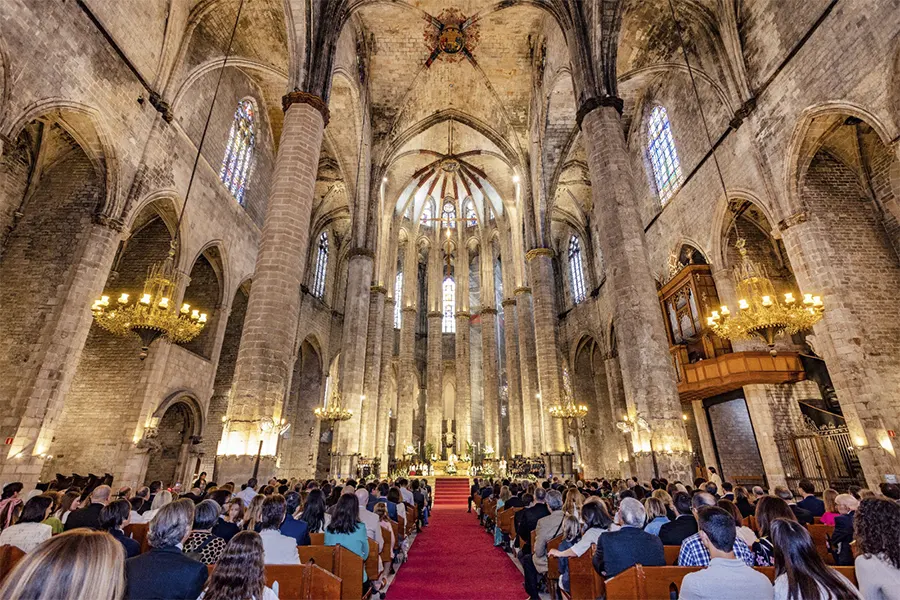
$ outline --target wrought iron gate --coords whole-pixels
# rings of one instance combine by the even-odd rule
[[[828,425],[818,426],[807,417],[804,424],[804,429],[789,436],[775,438],[789,487],[797,490],[797,483],[804,478],[811,480],[815,485],[818,493],[829,487],[845,492],[850,485],[862,485],[862,471],[846,425]]]

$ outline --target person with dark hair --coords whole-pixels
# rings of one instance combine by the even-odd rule
[[[682,542],[678,560],[678,566],[699,566],[704,567],[710,564],[711,557],[699,532],[687,538]],[[716,507],[716,500],[712,495],[704,492],[697,492],[692,499],[692,510],[696,519],[700,510],[707,507]],[[742,539],[738,538],[733,543],[733,550],[737,557],[752,567],[754,558],[752,551]],[[729,512],[729,517],[734,521],[733,517]],[[732,529],[736,529],[733,524]]]
[[[309,533],[324,533],[325,528],[330,522],[331,516],[326,513],[325,495],[321,489],[311,489],[308,493],[304,507],[299,519],[305,522],[307,525]]]
[[[52,508],[52,499],[48,496],[40,495],[32,498],[26,502],[16,523],[4,529],[0,534],[0,545],[10,545],[15,546],[28,553],[52,536],[52,527],[41,522],[48,517]]]
[[[251,478],[239,493],[234,495],[241,499],[244,504],[245,508],[249,507],[250,503],[257,494],[256,487],[257,489],[258,482],[256,478]]]
[[[218,520],[212,531],[213,534],[224,539],[226,543],[232,539],[241,529],[244,513],[244,506],[242,500],[235,497],[225,504]]]
[[[674,520],[661,526],[659,530],[659,537],[664,545],[680,545],[687,538],[697,533],[698,531],[696,520],[692,512],[691,496],[684,492],[676,492],[673,497],[673,504],[676,516]]]
[[[794,493],[788,488],[784,486],[776,486],[773,491],[773,495],[779,497],[787,503],[799,522],[805,525],[810,525],[814,523],[814,519],[812,513],[804,508],[800,507],[795,501]],[[824,514],[824,506],[822,511]]]
[[[470,495],[468,499],[467,510],[468,513],[471,513],[472,509],[472,504],[474,500],[474,495],[480,491],[480,486],[478,478],[474,478],[471,486],[470,487]]]
[[[645,566],[665,566],[665,555],[663,545],[659,537],[642,529],[646,518],[645,507],[636,499],[626,499],[621,502],[615,521],[622,526],[618,531],[607,532],[600,536],[596,542],[596,550],[592,560],[593,567],[603,578],[610,578],[637,564]],[[583,510],[586,511],[590,505],[585,505]]]
[[[814,484],[808,479],[804,478],[797,483],[801,493],[802,499],[796,503],[796,506],[811,513],[813,517],[822,517],[825,512],[825,506],[823,500],[816,497]]]
[[[107,532],[120,542],[124,548],[126,553],[126,558],[131,558],[140,554],[140,544],[135,540],[126,535],[123,530],[126,525],[128,525],[131,509],[131,505],[129,501],[124,499],[120,499],[109,503],[101,510],[99,518],[100,530]]]
[[[394,521],[398,521],[397,508],[397,504],[394,502],[389,500],[388,497],[390,486],[385,482],[383,482],[377,486],[377,494],[375,499],[370,499],[367,505],[367,510],[373,511],[375,504],[383,502],[387,505],[389,516]]]
[[[721,486],[722,481],[721,478],[717,472],[717,469],[713,466],[708,466],[707,471],[707,481],[714,483],[717,487]],[[695,481],[695,487],[699,487],[696,483]]]
[[[285,564],[301,564],[298,553],[296,539],[282,534],[280,528],[285,518],[286,512],[286,502],[284,497],[278,493],[265,497],[262,503],[260,518],[261,536],[265,552],[265,561],[266,565]]]
[[[710,558],[709,565],[706,569],[688,574],[683,579],[680,598],[684,600],[768,600],[773,598],[773,586],[764,574],[755,570],[735,555],[736,532],[735,521],[732,515],[723,509],[716,506],[702,506],[695,512],[699,529],[699,536]]]
[[[398,522],[402,521],[405,522],[407,513],[405,504],[402,498],[400,490],[397,486],[392,486],[389,490],[386,497],[390,508],[390,503],[394,503],[396,514],[395,518]]]
[[[65,531],[80,527],[87,527],[95,529],[99,529],[99,515],[101,510],[109,501],[111,490],[110,486],[106,485],[100,485],[93,490],[90,495],[90,503],[82,508],[70,514],[65,524]]]
[[[743,518],[746,518],[755,514],[755,507],[746,488],[742,486],[735,487],[735,498],[734,503],[739,510]]]
[[[196,505],[193,523],[193,528],[189,537],[183,545],[183,551],[206,565],[215,564],[224,550],[226,543],[224,539],[214,534],[212,530],[219,520],[220,507],[214,500],[205,500]]]
[[[294,517],[294,513],[298,510],[300,503],[300,494],[292,491],[285,496],[285,506],[286,512],[284,521],[280,528],[280,532],[284,535],[294,538],[298,546],[309,545],[310,543],[309,529],[307,523]]]
[[[739,539],[743,540],[745,544],[752,549],[753,544],[757,541],[757,537],[754,531],[749,527],[742,524],[743,518],[737,506],[732,502],[723,498],[718,501],[716,505],[731,513],[736,523],[736,534]]]
[[[331,522],[326,528],[324,542],[326,546],[334,546],[339,545],[356,554],[365,562],[369,555],[369,545],[366,527],[359,519],[359,505],[358,500],[354,494],[343,494],[336,503]],[[365,569],[363,569],[363,596],[372,585],[368,580]]]
[[[719,492],[719,486],[711,481],[706,483],[703,489],[707,493],[708,493],[718,499],[719,497],[718,490]]]
[[[889,483],[883,482],[878,486],[882,494],[889,499],[895,501],[900,501],[900,486],[894,483]]]
[[[2,496],[0,496],[0,529],[4,529],[12,525],[23,503],[20,494],[24,487],[21,482],[13,482],[3,486]]]
[[[900,530],[900,505],[889,499],[873,497],[863,499],[857,508],[854,521],[858,554],[855,560],[856,576],[862,596],[867,600],[900,600]]]
[[[756,518],[758,529],[758,541],[752,545],[755,566],[774,566],[774,545],[771,539],[771,524],[777,519],[797,520],[789,505],[783,499],[773,496],[765,496],[758,501],[756,507]]]
[[[266,585],[264,549],[261,537],[256,532],[244,531],[235,535],[225,548],[202,593],[197,600],[231,600],[235,599],[268,600],[277,600],[277,596],[273,590]]]
[[[734,502],[735,498],[734,491],[734,487],[732,483],[726,481],[722,483],[722,494],[721,498],[729,501]]]
[[[601,502],[592,502],[584,504],[581,510],[581,520],[583,524],[583,529],[580,540],[565,550],[550,550],[547,555],[566,558],[573,557],[580,557],[608,531],[612,521],[607,511],[605,503]],[[643,514],[643,506],[640,510]]]
[[[141,515],[152,509],[152,505],[157,493],[162,489],[162,482],[159,480],[153,480],[148,487],[148,495],[139,511]]]
[[[774,595],[777,600],[843,600],[860,599],[859,594],[850,581],[835,570],[828,567],[817,551],[810,535],[804,526],[794,520],[784,519],[776,519],[770,526],[771,536],[775,550],[775,564],[776,578],[774,584]]]
[[[535,530],[539,520],[549,515],[550,511],[546,504],[546,499],[547,491],[543,488],[535,488],[533,505],[529,507],[517,512],[514,519],[517,534],[522,541],[521,552],[523,555],[532,553],[530,542],[531,532]]]

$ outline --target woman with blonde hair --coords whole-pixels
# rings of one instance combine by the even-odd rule
[[[673,500],[670,494],[666,490],[660,489],[652,491],[651,497],[656,498],[662,501],[665,509],[667,518],[671,521],[677,517],[675,516]]]
[[[0,591],[0,600],[121,600],[125,590],[124,566],[125,554],[120,543],[104,532],[97,532],[85,529],[76,529],[51,538],[21,560],[6,578]]]
[[[826,525],[835,526],[835,518],[841,514],[836,504],[836,500],[839,495],[837,491],[831,488],[827,488],[823,493],[823,500],[825,508],[825,512],[821,518],[821,523]]]
[[[251,501],[244,514],[243,524],[242,529],[249,531],[255,531],[259,532],[261,529],[260,523],[261,517],[262,505],[266,497],[264,494],[257,494]]]
[[[496,514],[498,515],[504,508],[505,504],[512,496],[509,487],[504,485],[500,490],[496,507]],[[500,530],[499,523],[495,523],[494,534],[494,546],[500,546],[503,539],[503,532]],[[497,520],[499,521],[499,516]]]
[[[144,522],[151,522],[160,509],[173,502],[173,496],[171,492],[167,490],[161,490],[156,495],[151,505],[151,509],[142,515],[144,519]]]
[[[582,508],[584,504],[584,496],[579,492],[577,488],[571,487],[566,492],[563,508],[564,515],[571,515],[580,520]]]
[[[647,514],[647,523],[644,527],[644,531],[658,536],[659,530],[662,526],[670,521],[666,514],[666,507],[662,499],[659,498],[654,495],[644,500],[644,507]]]

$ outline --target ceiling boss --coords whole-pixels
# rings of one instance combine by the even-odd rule
[[[439,56],[444,55],[448,61],[454,62],[463,56],[474,63],[475,59],[472,52],[478,41],[478,27],[473,18],[466,18],[457,8],[447,8],[436,17],[427,17],[424,38],[425,42],[431,53],[424,66],[429,67]]]

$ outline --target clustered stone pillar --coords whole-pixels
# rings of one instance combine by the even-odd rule
[[[540,404],[536,395],[540,392],[536,367],[537,363],[532,293],[529,287],[521,287],[515,290],[516,298],[516,316],[518,328],[518,339],[519,361],[521,376],[522,416],[523,430],[523,451],[525,456],[530,457],[537,456],[542,450],[542,424]]]
[[[260,472],[265,477],[274,471],[277,437],[263,431],[267,418],[280,419],[291,375],[300,303],[300,286],[304,278],[308,252],[312,204],[324,129],[328,120],[328,110],[323,101],[313,94],[297,91],[283,97],[284,121],[268,198],[266,214],[235,372],[221,452],[225,454],[217,459],[216,478],[221,481],[245,481],[250,474],[261,439],[263,459]]]
[[[611,408],[613,418],[617,421],[623,418],[628,410],[622,378],[621,370],[617,354],[610,354],[604,358],[604,364]],[[628,477],[634,474],[635,470],[633,451],[633,445],[630,434],[622,434],[616,427],[613,432],[620,437],[616,444],[619,449],[618,460],[621,477]]]
[[[544,408],[559,403],[562,391],[561,378],[561,368],[558,351],[557,312],[553,288],[555,280],[552,260],[553,252],[550,248],[536,248],[529,251],[526,256],[534,298],[533,310],[535,337],[535,351],[541,398]],[[544,444],[541,450],[558,453],[567,451],[568,447],[562,420],[548,417],[544,421],[546,430]]]
[[[395,396],[389,395],[393,366],[394,346],[395,340],[394,319],[396,300],[392,298],[386,298],[384,303],[381,350],[381,366],[378,387],[375,432],[375,452],[380,461],[380,472],[382,476],[387,475],[390,457],[388,440],[389,436],[391,410]]]
[[[336,444],[333,449],[333,455],[340,457],[337,473],[331,473],[337,477],[347,477],[355,474],[355,459],[360,450],[361,424],[364,408],[363,403],[367,342],[363,343],[367,338],[372,275],[374,266],[374,253],[366,249],[355,249],[350,252],[344,310],[343,331],[342,337],[350,343],[342,344],[340,368],[340,383],[343,406],[353,410],[353,416],[348,420],[338,424],[337,429]]]
[[[591,223],[594,239],[599,241],[603,254],[611,260],[606,283],[609,296],[614,299],[614,320],[626,399],[650,425],[650,432],[642,434],[642,455],[638,475],[645,478],[653,477],[652,458],[654,454],[661,475],[671,479],[690,477],[689,443],[683,426],[680,403],[654,281],[646,252],[643,228],[638,210],[639,202],[636,196],[620,117],[621,99],[605,98],[591,101],[578,112],[587,153],[594,201]]]
[[[425,432],[425,444],[432,444],[436,455],[440,456],[441,446],[441,435],[443,415],[442,400],[443,383],[442,332],[442,313],[438,311],[432,311],[427,314],[427,391],[425,417],[426,421]],[[425,459],[431,459],[427,455]]]
[[[418,404],[418,395],[419,387],[415,373],[415,363],[414,359],[417,310],[410,306],[401,308],[400,346],[399,351],[399,390],[397,412],[396,442],[398,455],[402,455],[406,446],[413,443],[413,430],[414,412]]]
[[[496,332],[497,320],[497,309],[486,307],[480,311],[481,319],[482,351],[484,422],[484,436],[486,445],[491,445],[497,456],[501,456],[499,426],[500,420],[499,399],[498,349]]]
[[[518,346],[516,299],[506,299],[501,302],[504,312],[504,340],[507,378],[507,389],[510,435],[510,456],[523,455],[524,451],[523,440],[526,430],[523,425],[523,413]]]
[[[470,314],[465,311],[457,311],[456,316],[456,338],[455,342],[456,366],[456,398],[455,417],[457,430],[456,447],[459,453],[465,452],[467,442],[472,442],[471,391],[470,346]]]
[[[363,385],[364,397],[361,410],[360,433],[360,451],[363,456],[371,458],[376,457],[376,430],[380,378],[382,367],[382,348],[384,329],[385,300],[387,291],[385,287],[377,285],[371,285],[370,290],[369,312],[366,351],[366,360],[365,373]]]

